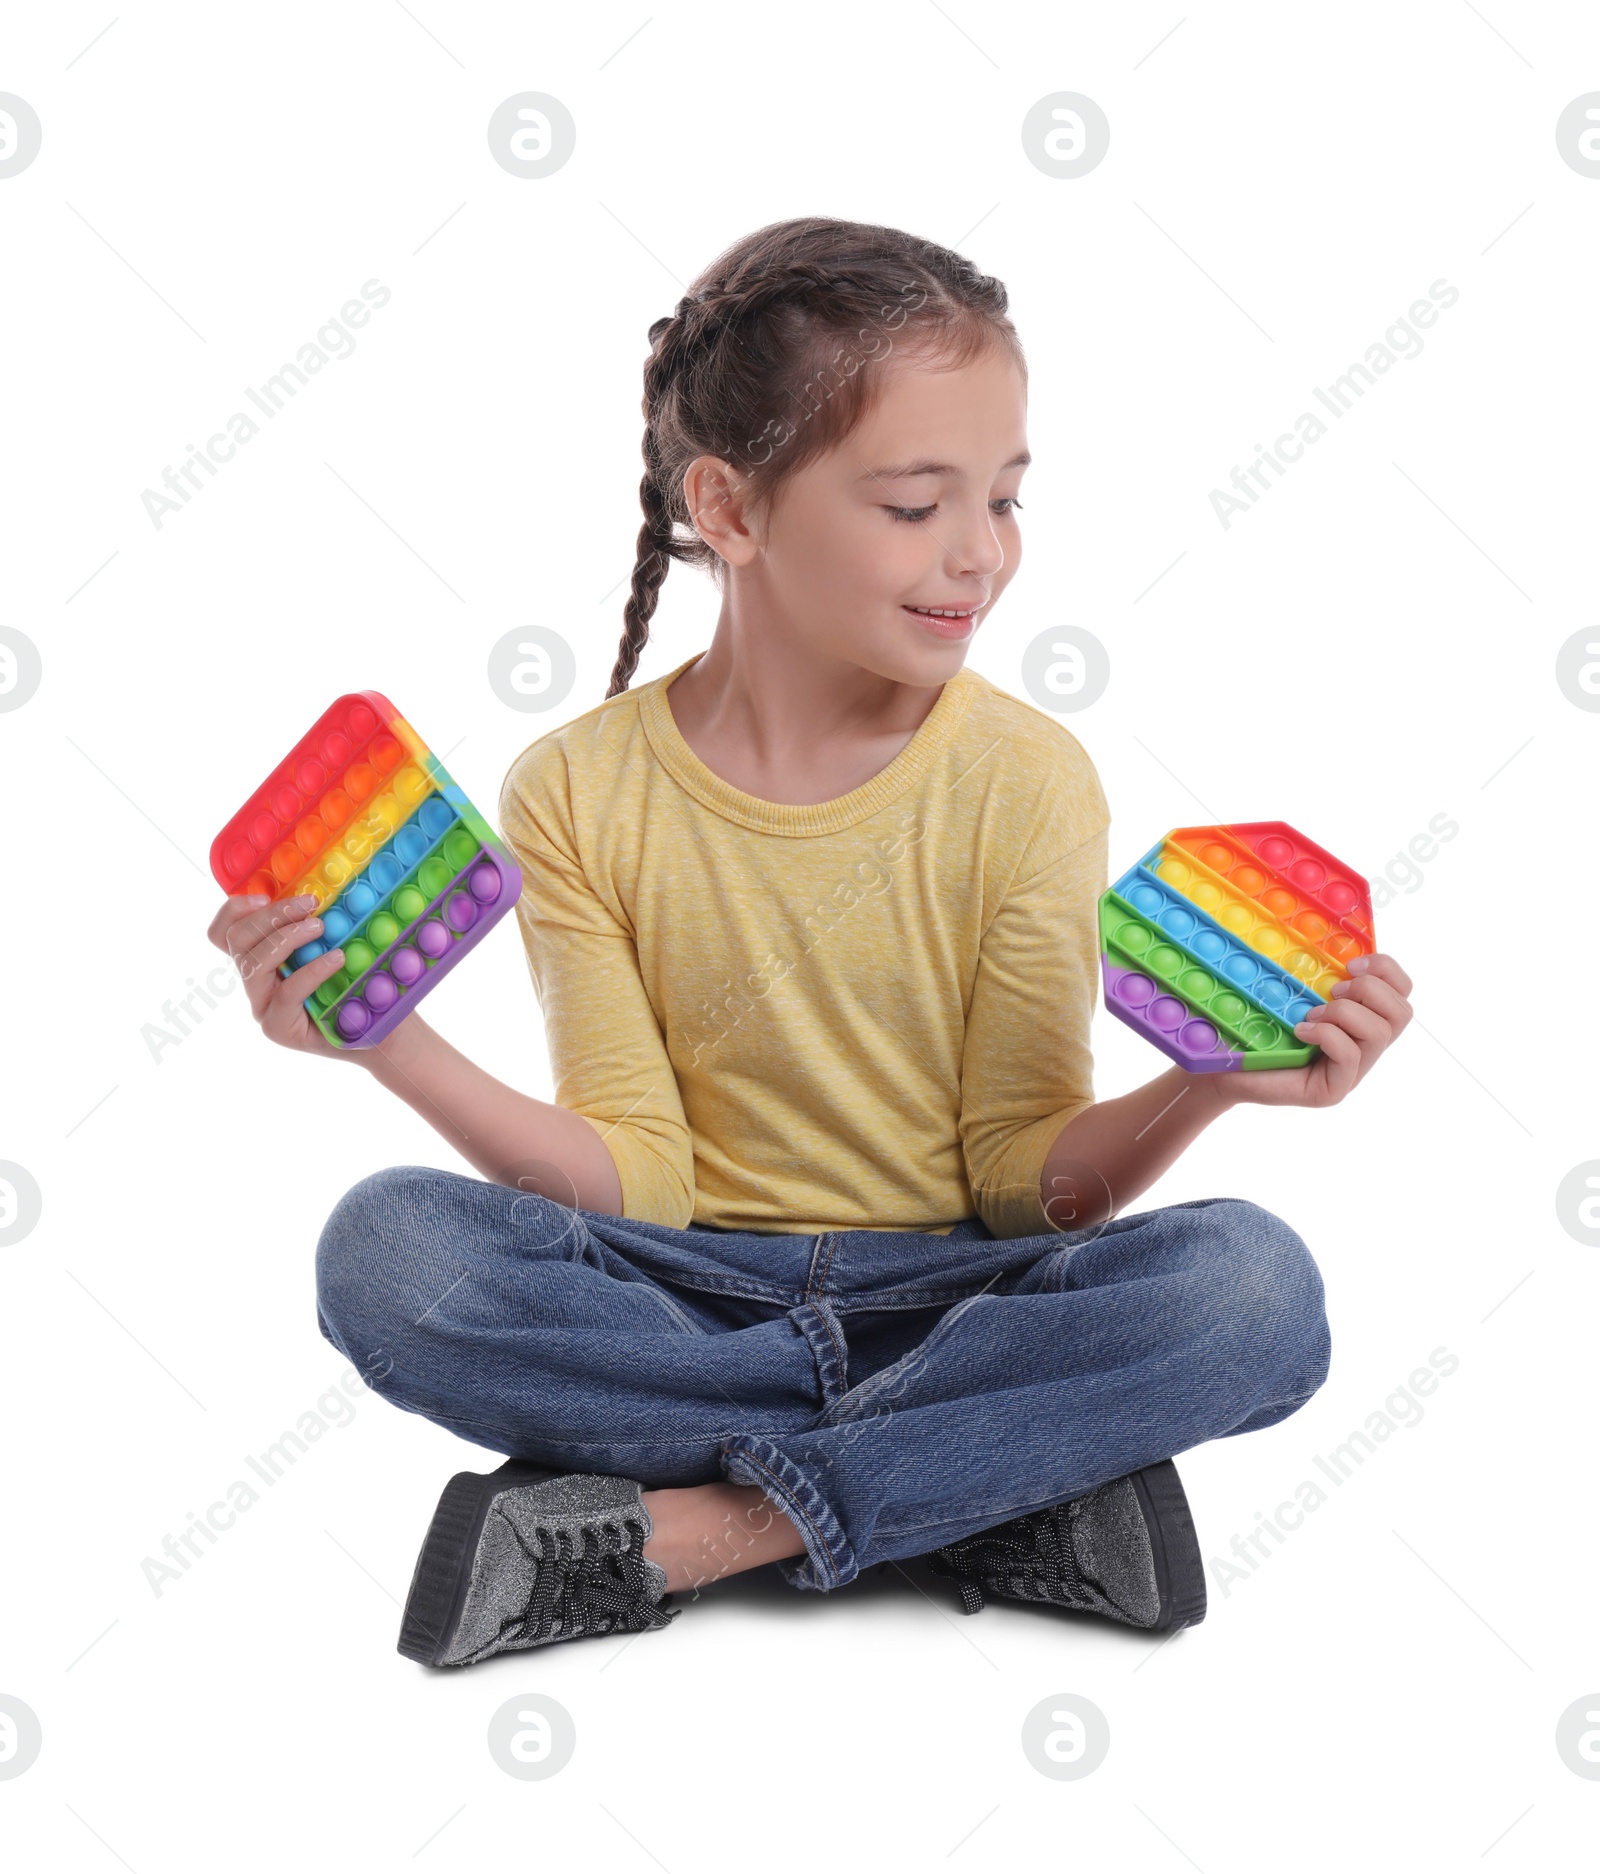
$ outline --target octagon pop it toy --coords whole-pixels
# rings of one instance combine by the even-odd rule
[[[279,971],[284,976],[329,949],[343,947],[345,964],[304,1003],[318,1028],[334,1047],[368,1048],[384,1038],[519,900],[521,872],[489,826],[394,705],[375,690],[344,695],[332,704],[214,839],[210,856],[213,875],[229,894],[263,894],[274,900],[310,894],[323,921],[323,936],[297,949]]]
[[[1295,1038],[1293,1029],[1347,974],[1350,961],[1375,949],[1370,893],[1364,878],[1281,821],[1174,829],[1103,893],[1098,909],[1106,1008],[1191,1073],[1303,1066],[1319,1051]]]

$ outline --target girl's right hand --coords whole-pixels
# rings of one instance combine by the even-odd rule
[[[282,978],[276,971],[295,949],[321,935],[322,920],[314,914],[315,900],[309,897],[269,902],[258,896],[229,896],[207,930],[210,941],[231,956],[243,981],[254,1018],[268,1039],[286,1048],[326,1055],[347,1055],[351,1051],[334,1048],[311,1020],[303,1005],[306,998],[343,965],[343,950],[329,950]]]

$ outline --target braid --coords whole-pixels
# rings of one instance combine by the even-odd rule
[[[722,561],[696,528],[683,491],[684,472],[697,456],[713,455],[737,468],[757,500],[849,431],[865,410],[870,392],[858,344],[870,336],[867,358],[887,357],[908,326],[957,361],[1000,338],[1025,370],[1003,285],[951,250],[893,229],[815,217],[775,224],[736,243],[703,273],[672,314],[650,325],[651,352],[644,366],[641,506],[644,513],[608,700],[627,689],[640,661],[663,580],[673,559],[721,573]]]
[[[639,532],[629,597],[625,604],[625,627],[607,694],[607,699],[627,689],[648,636],[649,624],[669,563],[672,541],[671,523],[667,505],[652,475],[647,472],[640,484],[640,499],[646,518]]]

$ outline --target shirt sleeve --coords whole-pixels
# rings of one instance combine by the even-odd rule
[[[665,1042],[642,979],[633,933],[605,902],[585,873],[564,820],[524,756],[508,775],[500,796],[503,835],[524,873],[517,915],[533,982],[543,1013],[556,1104],[579,1114],[598,1132],[612,1155],[621,1184],[624,1216],[684,1228],[696,1207],[692,1140]]]
[[[1099,982],[1098,901],[1107,884],[1109,814],[1097,779],[1083,756],[1084,773],[1069,812],[1051,816],[1051,838],[1058,854],[1030,873],[1025,860],[982,939],[963,1047],[961,1133],[969,1183],[979,1216],[995,1237],[1045,1234],[1062,1227],[1045,1214],[1039,1180],[1051,1146],[1068,1121],[1094,1103],[1090,1033]],[[1084,834],[1062,851],[1058,841]]]

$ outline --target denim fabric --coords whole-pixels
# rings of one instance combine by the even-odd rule
[[[652,1488],[726,1479],[760,1486],[800,1529],[806,1554],[777,1565],[797,1589],[833,1590],[875,1563],[919,1554],[1216,1438],[1272,1425],[1295,1411],[1327,1377],[1330,1349],[1320,1274],[1303,1240],[1277,1216],[1246,1201],[1217,1197],[1124,1216],[1079,1232],[996,1240],[976,1217],[945,1235],[854,1229],[805,1236],[685,1229],[564,1208],[540,1196],[440,1170],[401,1166],[366,1178],[337,1203],[316,1250],[320,1329],[393,1402],[492,1450],[560,1470],[624,1475]]]

